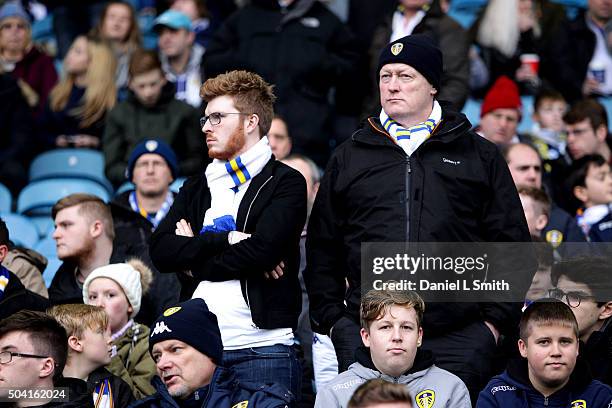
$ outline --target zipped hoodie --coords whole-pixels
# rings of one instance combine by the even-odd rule
[[[413,400],[413,406],[426,406],[432,408],[446,407],[451,408],[470,408],[471,404],[468,391],[464,383],[455,375],[434,365],[434,359],[431,352],[418,349],[415,358],[412,368],[399,377],[393,377],[379,372],[372,361],[369,348],[362,346],[355,353],[357,362],[353,363],[348,370],[340,374],[317,393],[315,408],[346,407],[355,390],[363,383],[369,380],[379,378],[389,382],[407,385]],[[428,405],[425,399],[433,400],[433,405]]]
[[[593,380],[587,364],[579,358],[567,384],[561,389],[546,398],[531,385],[528,374],[527,359],[519,358],[510,361],[506,370],[500,375],[494,377],[480,394],[476,406],[478,408],[570,408],[605,408],[612,405],[612,388],[596,380]]]

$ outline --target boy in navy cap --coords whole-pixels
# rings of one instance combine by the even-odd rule
[[[291,393],[280,386],[243,383],[235,380],[233,370],[220,366],[222,360],[223,346],[216,316],[210,312],[204,300],[197,298],[186,301],[168,309],[152,324],[149,342],[149,349],[156,364],[157,375],[152,382],[158,393],[131,405],[131,407],[228,407],[238,406],[271,407],[287,407],[292,403],[293,397]]]

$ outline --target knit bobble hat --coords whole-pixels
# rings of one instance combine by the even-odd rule
[[[507,76],[500,76],[486,94],[481,107],[481,118],[488,113],[497,109],[517,109],[520,113],[522,105],[518,85]]]
[[[84,304],[89,304],[88,290],[92,281],[98,278],[107,278],[113,280],[120,286],[133,310],[130,314],[129,318],[136,316],[140,310],[142,295],[148,290],[152,277],[152,271],[140,260],[133,259],[125,263],[111,264],[94,269],[84,282],[82,291]]]
[[[443,68],[443,60],[442,53],[431,38],[424,34],[414,34],[399,39],[390,43],[384,47],[380,54],[377,72],[377,82],[380,77],[380,72],[384,65],[395,63],[401,63],[409,65],[422,74],[435,89],[440,90],[441,79]]]
[[[158,139],[145,139],[136,146],[129,157],[128,164],[126,170],[126,178],[130,181],[132,181],[133,172],[136,162],[141,155],[148,154],[156,154],[161,156],[167,163],[171,171],[173,179],[176,179],[178,172],[178,161],[176,155],[170,146],[162,140]]]
[[[167,340],[179,340],[193,347],[213,360],[216,364],[220,365],[222,361],[223,347],[221,336],[216,315],[210,312],[204,300],[200,298],[194,298],[179,304],[166,310],[151,326],[151,334],[149,340],[149,352],[152,352],[153,347],[156,343]]]

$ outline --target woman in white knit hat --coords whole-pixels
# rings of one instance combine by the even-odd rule
[[[153,394],[155,390],[149,382],[155,374],[155,365],[148,351],[148,339],[151,332],[147,326],[134,322],[133,318],[139,312],[143,295],[148,289],[152,280],[152,272],[143,262],[137,259],[133,259],[125,263],[111,264],[97,268],[88,276],[83,285],[83,303],[102,307],[108,315],[112,336],[113,346],[116,351],[110,364],[106,367],[111,373],[120,377],[130,385],[137,399]]]

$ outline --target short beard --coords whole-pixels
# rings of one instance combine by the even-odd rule
[[[184,399],[188,398],[191,393],[188,389],[186,385],[183,384],[176,388],[171,392],[169,390],[169,394],[174,398],[180,399]]]
[[[157,198],[163,196],[165,197],[167,195],[168,189],[160,189],[162,190],[157,190],[153,191],[149,190],[145,191],[139,190],[139,194],[144,197],[149,198]]]
[[[95,252],[95,247],[96,243],[91,239],[88,244],[69,255],[59,259],[63,261],[67,261],[66,260],[75,262],[78,264],[87,259]]]
[[[226,161],[230,160],[233,157],[245,146],[246,140],[244,134],[244,126],[241,121],[236,130],[231,134],[229,138],[226,146],[223,151],[217,152],[209,151],[209,155],[211,158]]]

